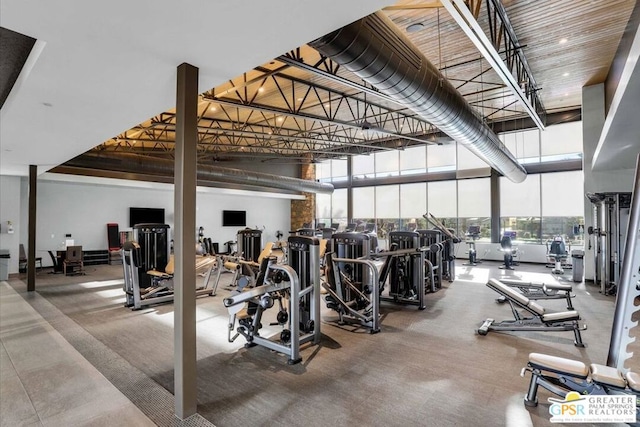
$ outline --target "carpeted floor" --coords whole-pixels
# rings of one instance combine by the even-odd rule
[[[197,302],[198,368],[198,413],[219,427],[256,425],[275,426],[353,426],[545,426],[550,425],[547,398],[552,395],[541,389],[538,408],[525,408],[522,402],[529,379],[518,376],[532,351],[599,363],[606,362],[615,299],[599,294],[595,286],[576,284],[574,305],[588,326],[582,337],[588,348],[582,349],[573,346],[573,332],[492,333],[481,337],[474,332],[485,318],[506,319],[511,317],[509,306],[495,303],[496,293],[485,286],[488,278],[505,276],[536,281],[555,280],[544,266],[523,264],[511,272],[498,270],[498,263],[487,262],[475,267],[457,266],[457,280],[436,293],[427,295],[427,310],[384,302],[382,328],[380,334],[370,335],[366,329],[340,326],[333,322],[337,317],[323,305],[322,341],[320,345],[303,347],[301,364],[289,366],[286,357],[262,347],[244,348],[242,336],[234,343],[227,343],[227,313],[221,301],[229,292],[224,286],[231,277],[225,274],[217,296],[200,298]],[[70,277],[40,273],[37,279],[38,294],[86,333],[70,342],[117,387],[135,395],[127,369],[144,375],[170,392],[173,388],[173,305],[167,304],[135,311],[123,307],[121,266],[96,266],[89,269],[86,276]],[[155,409],[154,395],[141,386],[138,397],[132,400],[146,413]],[[540,304],[555,310],[565,310],[562,300],[546,300]],[[24,292],[24,282],[13,280],[9,283],[18,291]],[[635,358],[626,365],[640,370]],[[280,329],[269,327],[275,334]]]

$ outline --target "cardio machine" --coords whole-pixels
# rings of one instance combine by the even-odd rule
[[[518,248],[512,244],[516,237],[516,231],[505,231],[501,239],[500,244],[500,249],[503,253],[504,264],[498,268],[508,270],[513,270],[513,265],[518,265],[514,261],[514,257],[516,257],[518,252]]]
[[[550,246],[548,241],[546,244],[547,250],[547,255],[549,263],[546,265],[548,268],[552,268],[552,274],[564,274],[564,270],[563,266],[566,266],[568,255],[564,238],[558,234],[552,239]]]
[[[469,266],[476,266],[482,262],[477,260],[477,254],[475,242],[479,238],[481,229],[479,225],[472,225],[468,227],[466,235],[466,242],[469,246],[468,255],[468,262],[462,265]]]

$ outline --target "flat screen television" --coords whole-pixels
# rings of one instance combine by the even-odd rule
[[[130,207],[129,217],[130,221],[130,228],[138,224],[148,223],[159,224],[165,224],[165,210],[162,208],[148,208]]]
[[[246,226],[246,211],[227,210],[223,210],[223,226]]]

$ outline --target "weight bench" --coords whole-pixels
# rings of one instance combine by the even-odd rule
[[[612,367],[592,363],[588,368],[583,362],[539,353],[530,353],[527,365],[520,373],[523,378],[527,371],[532,372],[527,394],[524,399],[525,406],[534,407],[538,405],[537,393],[539,385],[564,399],[571,390],[583,395],[631,394],[640,397],[640,375],[631,371],[623,373]]]
[[[485,335],[490,331],[538,331],[542,332],[561,331],[573,331],[575,338],[574,344],[579,347],[584,347],[582,340],[580,330],[586,330],[586,325],[581,327],[578,322],[580,319],[579,313],[574,310],[559,312],[549,312],[542,306],[521,293],[510,287],[495,279],[489,279],[487,286],[504,297],[509,304],[513,313],[514,319],[497,322],[494,319],[488,318],[477,331],[479,335]],[[523,317],[517,309],[521,309],[531,314],[531,317]]]
[[[531,300],[554,299],[566,299],[567,303],[567,310],[573,310],[572,299],[575,295],[572,294],[572,285],[568,284],[546,283],[537,283],[518,280],[506,279],[502,279],[501,283],[516,289]],[[495,300],[499,303],[502,303],[506,302],[506,297],[502,296]]]

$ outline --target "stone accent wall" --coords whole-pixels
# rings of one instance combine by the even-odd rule
[[[314,224],[316,205],[315,193],[310,193],[304,192],[305,200],[291,200],[291,230],[296,230],[302,227],[304,223],[309,223]],[[301,164],[300,179],[315,180],[315,164]]]

